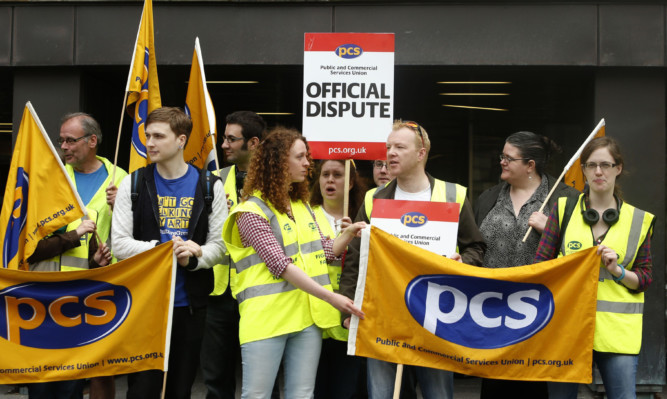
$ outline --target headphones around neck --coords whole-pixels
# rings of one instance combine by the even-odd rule
[[[618,221],[619,217],[621,202],[618,197],[614,196],[615,200],[616,200],[617,208],[609,208],[603,212],[602,219],[604,223],[611,227],[613,225]],[[582,217],[586,224],[590,225],[594,225],[599,222],[600,217],[599,213],[594,209],[584,209],[584,202],[583,197],[580,203]]]

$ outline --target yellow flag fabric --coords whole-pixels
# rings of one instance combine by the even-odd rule
[[[60,228],[82,217],[85,213],[84,207],[55,150],[29,101],[24,110],[13,153],[0,216],[0,239],[2,263],[3,268],[28,270],[27,258],[34,252],[38,241]]]
[[[147,117],[153,110],[161,107],[161,101],[157,71],[154,39],[153,16],[152,0],[145,0],[144,6],[130,69],[126,91],[128,92],[127,111],[134,118],[133,126],[129,173],[149,164],[150,160],[146,153],[145,138],[145,121]]]
[[[199,39],[196,37],[194,54],[193,55],[187,94],[185,111],[191,118],[193,126],[191,134],[184,150],[184,160],[189,163],[202,169],[207,169],[212,171],[217,169],[215,158],[215,146],[217,134],[216,129],[216,121],[214,109],[207,88]]]
[[[375,227],[371,227],[370,240],[365,230],[362,236],[360,271],[355,303],[361,306],[366,315],[364,320],[353,317],[348,344],[348,354],[374,358],[389,362],[443,369],[481,377],[520,380],[537,380],[590,383],[592,378],[592,351],[600,259],[593,249],[547,262],[511,268],[493,269],[470,266],[440,256],[407,243]]]
[[[580,158],[575,162],[574,162],[565,174],[563,180],[564,183],[568,185],[573,187],[579,191],[583,192],[585,187],[585,182],[583,174],[581,167],[581,160]],[[594,136],[593,138],[604,137],[605,135],[605,126],[603,125]]]
[[[168,363],[168,349],[173,287],[176,266],[171,243],[165,243],[144,253],[106,267],[88,270],[64,272],[32,272],[0,269],[0,354],[0,384],[28,383],[88,378],[98,376],[123,374],[151,369],[165,370]]]

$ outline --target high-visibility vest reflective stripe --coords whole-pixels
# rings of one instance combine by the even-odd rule
[[[455,202],[460,204],[459,212],[461,212],[466,196],[466,188],[457,184],[436,179],[432,190],[431,197],[431,202]],[[368,220],[370,220],[373,206],[373,199],[375,198],[376,194],[380,188],[374,188],[365,193],[365,209]],[[382,187],[386,187],[389,183]]]
[[[324,236],[328,236],[333,239],[336,234],[324,212],[325,212],[322,206],[313,207],[313,211],[316,217],[317,222]],[[334,292],[339,292],[340,277],[342,273],[342,260],[336,260],[328,264],[329,278],[331,282]],[[349,331],[340,325],[336,326],[323,331],[323,338],[332,338],[341,341],[347,341]]]
[[[210,295],[215,296],[222,295],[227,289],[233,278],[230,274],[234,276],[237,272],[230,267],[231,260],[228,250],[223,257],[221,263],[213,266],[214,278],[214,288]],[[238,203],[236,187],[236,166],[232,165],[220,170],[220,175],[223,185],[225,194],[228,194],[227,198],[231,203],[231,209],[233,209]],[[217,170],[212,173],[218,175]]]
[[[644,293],[631,293],[624,285],[613,282],[613,277],[601,263],[597,297],[596,328],[594,338],[594,350],[604,352],[631,354],[638,354],[641,346]],[[619,265],[631,271],[639,247],[650,234],[654,216],[624,202],[621,207],[618,222],[611,226],[601,244],[615,250],[619,256]],[[564,235],[559,256],[567,255],[595,246],[590,226],[585,223],[580,212],[573,212]],[[567,198],[559,198],[559,222],[561,226]],[[575,209],[579,209],[584,198],[582,193],[579,198]]]
[[[300,201],[291,201],[291,209],[296,222],[292,221],[287,215],[279,213],[271,205],[261,200],[259,193],[239,205],[232,211],[223,228],[223,237],[237,271],[236,282],[231,286],[239,304],[240,319],[239,326],[239,337],[241,344],[294,332],[300,331],[313,324],[321,328],[329,328],[339,324],[338,312],[327,303],[296,288],[283,279],[272,275],[265,264],[252,247],[247,248],[243,247],[236,220],[239,213],[248,212],[255,213],[268,221],[272,231],[278,242],[292,259],[294,264],[303,270],[319,284],[332,291],[325,256],[321,244],[318,228],[306,204]]]
[[[97,212],[97,232],[101,240],[111,247],[110,242],[110,231],[111,227],[112,213],[106,201],[106,189],[109,185],[113,176],[114,170],[113,164],[105,158],[98,156],[96,158],[101,161],[106,169],[108,176],[98,189],[89,202],[85,205],[87,209]],[[116,172],[114,184],[118,187],[127,174],[122,168],[116,168]],[[76,183],[73,166],[66,164],[65,168],[76,188]]]

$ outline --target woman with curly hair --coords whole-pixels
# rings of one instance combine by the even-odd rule
[[[365,387],[364,381],[365,370],[363,358],[359,357],[347,356],[347,348],[348,330],[339,325],[324,331],[322,347],[318,369],[315,390],[315,397],[319,399],[344,399],[358,397],[364,397]],[[310,202],[318,223],[323,233],[334,238],[339,232],[344,215],[344,203],[345,161],[339,160],[325,160],[318,162],[315,174],[318,178],[312,188]],[[349,214],[356,215],[363,201],[366,187],[358,176],[353,162],[350,167],[349,188]],[[328,265],[330,278],[334,292],[338,292],[342,269],[340,260]]]
[[[240,318],[239,329],[243,367],[242,398],[269,398],[281,361],[283,362],[285,385],[284,398],[312,398],[322,339],[322,330],[336,326],[341,322],[337,310],[363,317],[363,313],[348,298],[333,292],[326,264],[340,258],[350,240],[359,234],[365,223],[350,224],[335,240],[324,237],[308,204],[309,192],[307,179],[310,174],[312,161],[306,140],[295,129],[276,128],[262,142],[252,157],[244,186],[244,202],[240,203],[229,216],[223,229],[223,237],[235,265],[237,276],[232,288],[239,305]]]

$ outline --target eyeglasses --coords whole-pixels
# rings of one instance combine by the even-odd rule
[[[424,140],[422,127],[417,123],[412,121],[404,121],[405,126],[406,126],[410,128],[416,132],[420,137],[422,144],[422,148],[424,148]]]
[[[531,160],[528,158],[513,158],[504,154],[500,154],[499,157],[499,159],[502,163],[502,161],[506,161],[509,163],[513,161],[521,160],[526,161]]]
[[[66,138],[64,139],[59,137],[57,140],[58,145],[62,146],[65,143],[69,145],[71,145],[81,140],[91,136],[93,134],[91,133],[87,134],[85,134],[85,135],[75,139],[73,138]]]
[[[379,169],[380,170],[384,168],[387,168],[387,163],[386,161],[376,160],[373,165],[375,169]]]
[[[593,162],[582,163],[582,167],[589,171],[595,171],[600,166],[601,170],[606,171],[617,165],[618,164],[607,162],[601,162],[599,163]]]
[[[232,144],[236,142],[245,139],[242,137],[238,137],[227,135],[228,136],[223,136],[223,140],[230,144]]]

